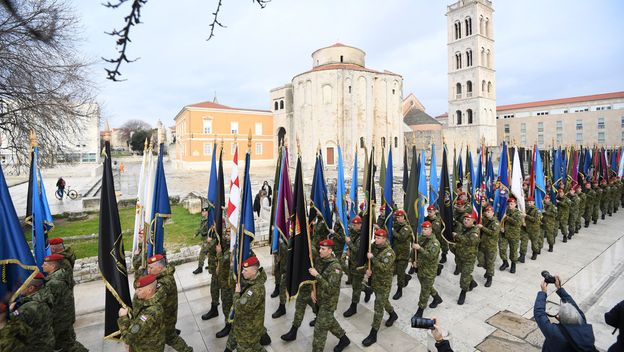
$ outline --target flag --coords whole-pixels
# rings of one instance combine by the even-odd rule
[[[144,215],[144,223],[143,228],[144,230],[143,247],[142,255],[147,259],[147,255],[148,241],[150,236],[152,215],[153,202],[154,196],[153,191],[155,183],[156,166],[151,145],[148,150],[148,155],[143,195],[144,193],[144,207],[143,211]]]
[[[301,286],[306,283],[310,283],[314,280],[308,271],[312,266],[312,258],[310,234],[311,229],[308,223],[308,216],[306,213],[307,206],[305,197],[303,179],[301,161],[301,157],[299,154],[297,162],[293,193],[293,198],[290,227],[291,248],[288,254],[288,259],[286,271],[286,283],[287,293],[289,297],[296,297]]]
[[[347,217],[347,207],[348,202],[346,193],[343,163],[342,153],[340,145],[338,145],[338,162],[337,179],[336,204],[337,215],[337,220],[341,225],[344,232],[343,235],[346,236],[348,235],[348,225],[349,223]]]
[[[466,192],[468,196],[468,202],[473,200],[474,189],[475,185],[474,178],[474,169],[473,165],[472,154],[467,146],[466,155],[466,160],[465,173],[464,177],[466,181]]]
[[[517,201],[518,209],[523,212],[525,211],[525,206],[523,186],[523,178],[522,171],[520,167],[520,158],[518,154],[518,148],[514,148],[514,155],[512,171],[511,190]]]
[[[29,187],[28,192],[26,222],[32,226],[32,242],[35,261],[42,272],[43,259],[51,253],[47,239],[47,234],[53,227],[53,221],[45,193],[45,190],[40,171],[38,169],[38,147],[34,146],[31,156],[31,163],[29,179]]]
[[[437,170],[437,162],[436,155],[435,144],[432,144],[431,150],[432,150],[431,158],[429,188],[429,204],[437,204],[439,187],[438,181]]]
[[[385,186],[386,170],[385,152],[384,148],[382,148],[381,153],[381,163],[380,167],[379,186],[381,190],[382,194]]]
[[[99,269],[106,287],[105,312],[105,338],[117,337],[120,333],[117,323],[118,312],[121,307],[131,309],[131,302],[123,242],[122,230],[119,216],[110,156],[110,142],[105,140],[103,171],[100,194],[100,199],[98,261]]]
[[[239,217],[240,197],[240,187],[238,173],[238,149],[236,145],[234,154],[229,187],[229,196],[227,208],[227,216],[230,227],[230,238],[232,239],[236,237]],[[230,240],[230,248],[232,254],[234,245],[234,241]]]
[[[271,241],[271,249],[272,253],[277,253],[279,250],[279,243],[280,239],[287,244],[290,237],[290,216],[292,208],[292,193],[288,170],[289,170],[288,155],[287,150],[283,150],[282,164],[280,167],[280,173],[278,178],[277,191],[275,198],[275,216],[273,226],[273,231]]]
[[[151,218],[150,231],[152,242],[148,247],[148,258],[156,254],[163,254],[164,246],[164,225],[165,219],[171,217],[171,212],[167,187],[163,161],[164,153],[164,144],[160,143],[154,183],[152,208],[151,211]]]
[[[371,150],[369,162],[367,163],[368,169],[366,173],[367,178],[364,180],[365,188],[365,194],[364,198],[365,206],[362,221],[362,225],[360,237],[360,246],[357,255],[357,267],[363,267],[368,262],[367,253],[369,252],[371,244],[371,237],[373,234],[373,225],[375,222],[375,211],[374,207],[376,199],[374,180],[374,146]]]
[[[349,197],[350,199],[350,207],[349,218],[351,220],[357,216],[358,210],[358,167],[357,146],[356,148],[353,167],[352,173],[350,193]]]
[[[418,190],[418,176],[419,176],[417,164],[418,164],[418,159],[415,145],[412,150],[412,161],[409,182],[408,181],[407,197],[406,195],[407,200],[404,205],[404,209],[407,214],[407,219],[412,229],[413,233],[418,233],[417,224],[418,219],[417,214]]]
[[[392,244],[393,218],[392,214],[394,205],[393,198],[393,169],[392,152],[392,148],[390,148],[388,156],[388,167],[386,168],[385,183],[383,189],[383,197],[382,204],[385,204],[385,209],[384,213],[385,219],[385,225],[388,237],[388,239]]]
[[[215,205],[213,228],[213,236],[217,239],[218,243],[221,243],[223,232],[224,219],[225,199],[224,182],[223,159],[222,161],[223,153],[223,147],[221,146],[219,158],[219,162],[217,170],[217,196],[216,200]]]
[[[579,175],[578,168],[579,164],[578,151],[574,150],[572,152],[572,160],[573,158],[570,176],[571,183],[571,187],[575,187],[579,184],[578,181]]]
[[[329,205],[326,183],[324,177],[322,157],[319,150],[317,156],[311,193],[311,199],[314,205],[314,211],[310,211],[310,217],[314,216],[318,213],[320,213],[328,227],[328,228],[332,228],[332,211]]]
[[[403,165],[403,172],[402,187],[404,194],[404,204],[406,204],[407,194],[409,179],[409,170],[407,154],[408,153],[407,148],[407,146],[404,146]]]
[[[453,195],[448,167],[446,146],[443,146],[442,167],[440,177],[440,183],[438,205],[443,226],[442,235],[449,241],[453,241],[453,220],[454,222],[453,213]]]
[[[543,211],[543,201],[546,194],[546,186],[544,177],[544,173],[541,155],[536,144],[535,146],[535,151],[534,171],[535,181],[534,179],[535,188],[535,192],[534,197],[537,208],[541,211]]]
[[[473,180],[474,180],[472,192],[473,193],[472,197],[473,215],[476,215],[478,224],[482,222],[482,199],[486,197],[485,190],[486,192],[486,186],[484,177],[483,173],[484,161],[484,152],[482,145],[478,153],[478,160],[477,169],[474,174]]]
[[[277,195],[280,182],[281,168],[282,167],[283,149],[281,143],[278,147],[278,157],[274,177],[273,190],[275,193],[272,199],[271,211],[270,216],[270,224],[271,224],[269,232],[269,242],[271,245],[271,254],[274,254],[273,245],[274,242],[277,243],[273,236],[278,231],[274,228],[275,220],[275,216],[277,208],[277,203],[278,199]],[[233,241],[230,242],[233,244]],[[239,196],[240,199],[240,193]]]
[[[493,202],[495,189],[495,180],[493,168],[492,154],[488,153],[487,159],[486,178],[486,191],[488,202],[491,203]]]
[[[454,145],[453,153],[454,151],[453,158],[453,164],[452,166],[453,170],[451,188],[452,192],[454,192],[457,187],[457,186],[459,175],[457,168],[457,152],[455,147]]]
[[[251,192],[250,167],[250,151],[248,150],[245,157],[244,181],[242,190],[241,213],[234,251],[232,256],[234,263],[234,274],[240,279],[239,275],[240,275],[242,267],[242,262],[251,256],[251,244],[255,237],[255,228],[253,210],[253,195]]]
[[[457,180],[454,182],[456,183],[455,186],[456,187],[459,185],[457,184],[461,184],[463,189],[464,179],[464,174],[462,158],[461,152],[461,148],[460,147],[459,158],[458,156],[457,167]]]
[[[146,180],[145,180],[148,163],[148,155],[147,140],[146,138],[144,149],[142,163],[140,169],[137,193],[137,198],[135,206],[135,219],[133,235],[132,256],[134,259],[135,253],[139,245],[139,234],[144,233],[145,217],[145,186]]]
[[[207,195],[208,208],[207,223],[207,228],[212,229],[214,222],[214,218],[215,206],[217,199],[218,188],[217,187],[217,144],[213,143],[211,164],[209,180]],[[239,219],[235,223],[236,225]]]
[[[38,267],[23,234],[22,230],[14,205],[12,201],[2,168],[2,164],[0,164],[0,263],[2,275],[0,282],[0,297],[3,301],[10,295],[9,302],[13,302],[26,287],[39,271]]]
[[[509,165],[507,145],[503,142],[498,171],[498,179],[496,185],[494,200],[494,210],[497,217],[499,221],[504,217],[506,210],[507,204],[507,200],[509,197]]]
[[[426,167],[425,152],[423,151],[421,155],[421,166],[419,171],[418,188],[417,213],[418,213],[417,226],[417,234],[420,235],[422,231],[421,225],[424,221],[426,207],[429,202],[428,197],[428,191],[426,173]]]

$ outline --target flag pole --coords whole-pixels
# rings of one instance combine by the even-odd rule
[[[373,230],[374,226],[373,225],[374,216],[375,212],[373,200],[369,189],[368,199],[369,197],[369,204],[367,204],[369,215],[368,213],[369,219],[368,229],[369,231],[368,252],[371,252],[372,245],[371,238],[374,239],[374,235]],[[374,144],[371,148],[371,156],[369,168],[372,170],[368,175],[368,180],[371,185],[371,189],[375,186],[373,185],[374,179]],[[368,270],[371,270],[371,259],[368,259]]]

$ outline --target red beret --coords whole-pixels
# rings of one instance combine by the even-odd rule
[[[164,256],[161,254],[157,254],[147,259],[147,263],[150,264],[152,264],[164,259]]]
[[[260,264],[258,258],[255,256],[251,256],[242,263],[242,267],[245,268],[252,266],[259,266]]]
[[[363,210],[365,206],[365,202],[361,202],[359,205],[360,210]]]
[[[585,182],[585,186],[589,186],[587,185],[591,186],[591,183],[589,182]]]
[[[35,275],[34,279],[39,280],[44,280],[45,278],[44,274],[40,272],[39,272]]]
[[[576,186],[575,189],[578,190],[582,190],[582,188],[580,184]]]
[[[430,210],[436,210],[435,206],[433,205],[429,205],[427,208],[428,212]]]
[[[459,196],[466,195],[466,193],[462,191],[457,194]]]
[[[65,243],[63,242],[65,241],[61,238],[51,238],[53,239],[49,239],[48,242],[51,245],[57,245]]]
[[[546,194],[544,197],[544,199],[550,199],[551,198],[549,194]]]
[[[65,259],[65,256],[61,255],[63,254],[54,253],[50,255],[49,255],[44,258],[44,262],[61,261]]]
[[[601,184],[606,184],[607,182],[604,178],[601,182]]]
[[[558,189],[558,192],[565,192],[565,189],[562,187]]]
[[[469,212],[471,213],[466,213],[464,214],[464,218],[469,218],[475,220],[476,220],[476,216],[473,213]]]
[[[387,237],[387,233],[386,230],[382,229],[383,228],[379,228],[375,230],[374,235],[377,236],[383,237]]]
[[[361,224],[362,222],[362,218],[359,216],[355,216],[352,221],[353,224]]]
[[[514,202],[515,204],[516,200],[516,199],[512,197],[513,198],[509,198],[507,201],[507,203],[509,203]]]
[[[156,276],[154,275],[149,274],[141,277],[135,282],[135,288],[141,288],[153,283],[156,281]]]
[[[493,206],[489,205],[488,205],[485,210],[485,211],[489,211],[492,210],[492,211],[494,210]]]
[[[525,199],[528,201],[534,201],[534,197],[533,196],[529,196]]]
[[[320,242],[320,246],[328,247],[332,247],[334,244],[333,240],[329,239],[325,239],[327,240],[323,240]]]
[[[458,205],[465,205],[465,201],[461,199],[458,199],[456,203]]]
[[[380,209],[381,211],[385,210],[386,206],[385,202],[384,204],[381,204]]]
[[[430,228],[432,226],[431,222],[427,221],[424,221],[421,225],[422,228]]]
[[[405,216],[406,214],[406,213],[403,209],[399,209],[397,210],[396,210],[394,214],[396,215],[394,216]]]
[[[7,305],[3,303],[0,303],[0,313],[5,313],[7,309]]]

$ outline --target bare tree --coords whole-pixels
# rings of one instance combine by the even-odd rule
[[[77,21],[70,9],[60,0],[28,0],[20,1],[2,0],[0,11],[0,134],[5,140],[3,149],[7,149],[14,157],[13,163],[20,165],[28,162],[30,149],[28,138],[30,131],[37,133],[39,144],[43,151],[41,158],[43,162],[50,162],[65,152],[62,147],[82,129],[87,117],[99,113],[92,94],[92,83],[86,78],[88,65],[77,54],[76,42],[78,37],[76,29]]]
[[[126,122],[121,126],[122,131],[121,132],[122,139],[127,142],[130,140],[132,133],[141,130],[151,130],[152,127],[146,122],[142,120],[137,119],[133,119]]]

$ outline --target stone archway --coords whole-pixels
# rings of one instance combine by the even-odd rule
[[[286,131],[284,127],[279,127],[277,134],[278,140],[278,146],[280,146],[284,145],[285,135],[286,135]]]

